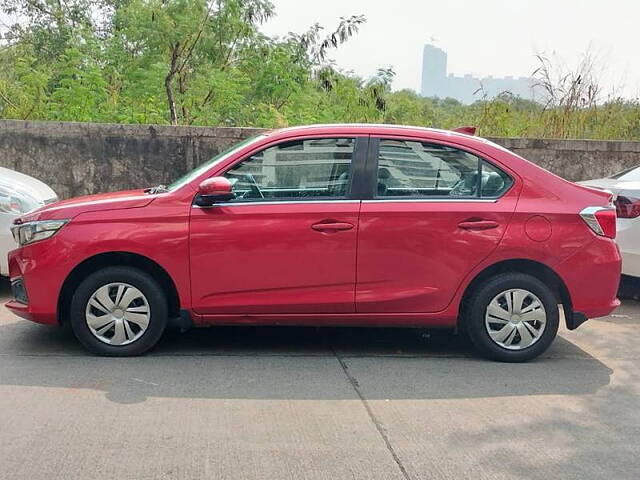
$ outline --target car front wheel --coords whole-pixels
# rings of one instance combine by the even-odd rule
[[[70,313],[71,326],[78,340],[93,353],[109,356],[129,356],[141,354],[154,346],[160,338],[166,326],[168,313],[166,300],[163,290],[151,276],[140,270],[129,267],[109,267],[90,274],[77,288],[72,299]]]
[[[465,329],[476,349],[485,357],[503,362],[523,362],[534,358],[546,351],[556,336],[559,323],[558,303],[552,291],[543,282],[532,276],[519,273],[506,273],[495,276],[474,291],[465,308]]]

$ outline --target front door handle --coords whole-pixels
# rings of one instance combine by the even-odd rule
[[[354,226],[353,224],[345,222],[327,222],[325,223],[321,222],[311,225],[311,228],[315,230],[321,232],[338,231],[351,230]]]
[[[464,221],[458,224],[458,227],[465,230],[485,230],[497,228],[500,225],[497,222],[488,220],[479,220],[473,221]]]

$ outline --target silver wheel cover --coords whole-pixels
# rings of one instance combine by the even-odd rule
[[[509,350],[520,350],[530,347],[540,339],[546,327],[547,319],[546,311],[540,299],[532,293],[523,289],[511,289],[500,293],[494,297],[486,308],[485,319],[485,327],[491,339],[499,346]]]
[[[105,285],[97,289],[90,297],[86,307],[85,317],[87,325],[94,336],[104,343],[116,346],[121,346],[133,343],[144,335],[149,325],[151,314],[149,303],[141,291],[134,286],[118,282]]]

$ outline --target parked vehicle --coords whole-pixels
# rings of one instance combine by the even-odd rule
[[[8,252],[16,248],[16,244],[10,230],[16,218],[32,210],[54,202],[58,200],[56,193],[49,186],[34,178],[7,168],[0,167],[0,275],[5,276],[9,275],[7,259]]]
[[[613,192],[617,216],[617,235],[616,240],[620,248],[622,259],[622,274],[640,278],[640,165],[625,170],[609,177],[585,181],[580,183],[589,186]]]
[[[607,315],[619,304],[616,295],[620,274],[620,256],[615,240],[615,213],[609,193],[568,182],[491,142],[461,133],[413,127],[362,125],[292,127],[253,137],[221,154],[166,187],[89,196],[59,202],[20,217],[12,231],[22,247],[10,253],[10,272],[14,296],[6,306],[20,316],[44,324],[70,323],[79,341],[93,353],[116,356],[141,354],[155,345],[171,317],[196,326],[237,324],[429,327],[459,328],[466,332],[479,352],[489,358],[513,362],[529,360],[546,351],[557,333],[561,303],[568,328],[573,330],[589,318]]]

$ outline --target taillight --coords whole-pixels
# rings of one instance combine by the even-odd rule
[[[580,215],[585,222],[591,229],[592,231],[598,235],[614,239],[616,235],[616,210],[612,207],[587,207],[580,212]]]
[[[640,199],[631,197],[622,196],[618,196],[615,201],[614,204],[616,208],[616,213],[619,218],[636,218],[640,216]]]

